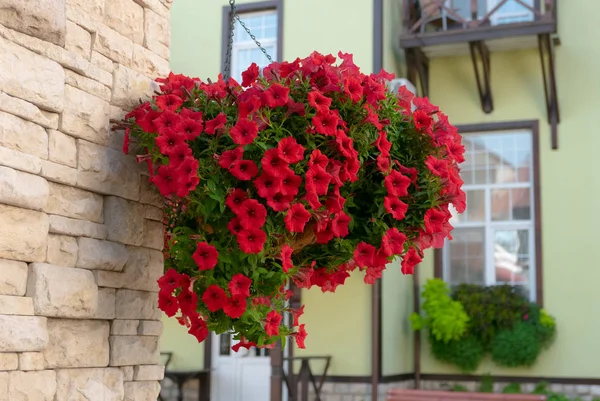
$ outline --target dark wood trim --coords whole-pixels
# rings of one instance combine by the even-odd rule
[[[252,12],[256,12],[270,10],[277,10],[277,56],[276,61],[280,62],[283,58],[282,54],[283,50],[283,26],[284,22],[283,15],[283,0],[271,0],[267,1],[263,1],[236,5],[236,10],[239,14]],[[228,5],[222,7],[222,32],[221,55],[221,72],[223,72],[225,58],[227,50],[227,44],[229,39],[230,21],[230,13],[231,7]]]
[[[335,375],[331,375],[326,378],[325,382],[340,383],[366,383],[371,384],[371,375],[365,376],[353,376]]]
[[[373,0],[373,72],[376,73],[380,71],[383,67],[383,46],[384,30],[383,7],[383,0]]]
[[[542,34],[550,34],[556,32],[556,23],[553,21],[534,21],[522,23],[510,24],[496,26],[489,26],[454,30],[421,34],[405,34],[400,37],[400,46],[405,49],[410,48],[417,48],[429,46],[480,41],[486,41],[514,36],[530,36]]]
[[[541,307],[543,304],[543,266],[542,259],[543,255],[542,248],[542,222],[541,205],[540,158],[539,135],[539,122],[536,120],[527,120],[523,121],[510,121],[490,123],[482,123],[456,126],[460,133],[481,133],[503,131],[508,130],[527,129],[531,131],[532,135],[532,165],[533,163],[534,219],[535,250],[536,288],[536,301]],[[443,261],[441,249],[436,249],[434,261],[434,276],[437,278],[443,278]]]
[[[382,374],[382,347],[381,343],[382,337],[382,299],[381,295],[382,289],[382,279],[378,279],[373,285],[372,290],[371,327],[372,340],[371,341],[371,393],[374,400],[378,400],[378,386],[380,382]]]
[[[414,370],[415,388],[418,389],[420,388],[421,375],[421,330],[413,331],[413,348]],[[417,265],[414,271],[413,276],[413,311],[418,314],[420,314],[420,295],[419,270],[419,265]]]
[[[495,382],[533,383],[537,382],[544,381],[554,384],[589,385],[600,385],[600,378],[569,378],[565,377],[521,376],[491,376]],[[422,380],[449,381],[480,381],[483,376],[475,375],[451,374],[423,374]]]
[[[209,370],[208,374],[205,375],[204,380],[201,380],[200,386],[199,401],[210,401],[211,385],[211,377],[210,370],[212,367],[212,335],[210,332],[204,342],[204,358],[203,356],[204,364],[203,370]]]

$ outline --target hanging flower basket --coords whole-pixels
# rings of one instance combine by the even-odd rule
[[[301,288],[317,287],[333,293],[356,269],[365,273],[364,282],[373,284],[394,256],[402,257],[402,273],[411,274],[428,246],[440,247],[451,230],[449,204],[461,213],[466,208],[458,164],[464,160],[460,136],[444,115],[426,99],[416,98],[404,87],[396,95],[388,91],[385,82],[393,77],[385,72],[363,75],[348,54],[339,53],[340,63],[332,56],[315,53],[304,59],[268,65],[260,76],[256,63],[244,71],[241,85],[231,79],[208,83],[176,74],[160,80],[162,93],[126,115],[126,152],[131,134],[141,151],[137,159],[147,161],[151,179],[166,200],[165,274],[160,280],[159,306],[167,315],[176,317],[201,342],[210,332],[232,332],[241,342],[235,346],[269,347],[291,335],[302,348],[307,333],[298,320],[304,309],[289,309],[290,282]],[[290,325],[281,325],[284,314],[291,314]]]

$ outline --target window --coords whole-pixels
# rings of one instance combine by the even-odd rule
[[[278,22],[279,11],[275,5],[271,8],[257,11],[252,9],[252,4],[248,4],[247,7],[238,6],[239,16],[241,20],[252,33],[275,62],[278,58],[279,32]],[[270,63],[268,59],[258,47],[254,41],[241,25],[237,20],[236,20],[233,40],[231,64],[231,77],[241,83],[241,75],[254,61],[261,69]],[[227,18],[227,25],[223,28],[227,33],[229,28]],[[227,7],[226,15],[230,15]]]
[[[536,152],[537,131],[531,128],[484,132],[470,132],[463,130],[463,143],[465,147],[465,161],[462,165],[461,172],[467,197],[467,209],[462,215],[455,214],[451,221],[455,228],[452,241],[447,241],[442,251],[443,279],[452,286],[464,283],[483,285],[494,285],[507,284],[521,287],[532,300],[536,299],[536,284],[541,277],[537,267],[536,242],[540,240],[536,227],[538,196],[535,183],[537,167],[537,156]]]
[[[535,14],[530,10],[515,0],[508,0],[490,16],[490,24],[495,25],[511,23],[529,22],[534,20]],[[452,9],[463,18],[467,20],[471,20],[471,0],[446,0],[445,4]],[[482,18],[499,5],[502,0],[477,0],[478,18]],[[526,4],[531,7],[539,9],[539,3],[533,0],[521,0]]]

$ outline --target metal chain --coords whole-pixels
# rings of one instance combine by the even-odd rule
[[[235,0],[229,0],[230,8],[230,22],[229,41],[228,41],[224,64],[223,78],[226,82],[230,76],[231,72],[231,64],[233,41],[235,25],[235,21],[239,22],[244,29],[257,46],[263,53],[270,63],[273,61],[272,58],[246,25],[240,18],[238,14],[236,13]]]

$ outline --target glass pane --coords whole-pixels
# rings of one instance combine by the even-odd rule
[[[448,250],[447,251],[448,259],[446,264],[447,268],[447,280],[452,285],[464,283],[477,284],[483,285],[485,282],[485,261],[484,228],[456,228],[452,234],[454,239],[447,243]]]
[[[515,23],[528,21],[532,21],[535,15],[529,10],[514,0],[509,0],[499,8],[491,17],[492,23],[496,24],[507,23]],[[493,7],[501,1],[499,0],[490,0],[489,8],[490,12]],[[530,6],[533,6],[533,0],[523,0],[523,2]]]
[[[219,336],[219,355],[223,356],[227,356],[230,355],[231,345],[231,335],[228,333],[224,333]]]
[[[528,286],[530,279],[531,250],[529,242],[529,229],[522,229],[520,230],[497,230],[494,235],[494,250],[495,276],[497,284],[516,284]]]
[[[491,217],[493,221],[502,221],[511,220],[511,189],[493,189],[491,192]]]
[[[485,190],[466,190],[467,200],[467,207],[465,213],[457,215],[458,219],[457,223],[466,222],[481,222],[485,220]]]
[[[530,188],[519,188],[515,189],[511,189],[512,209],[512,220],[531,220],[532,213],[531,196],[531,192]]]

